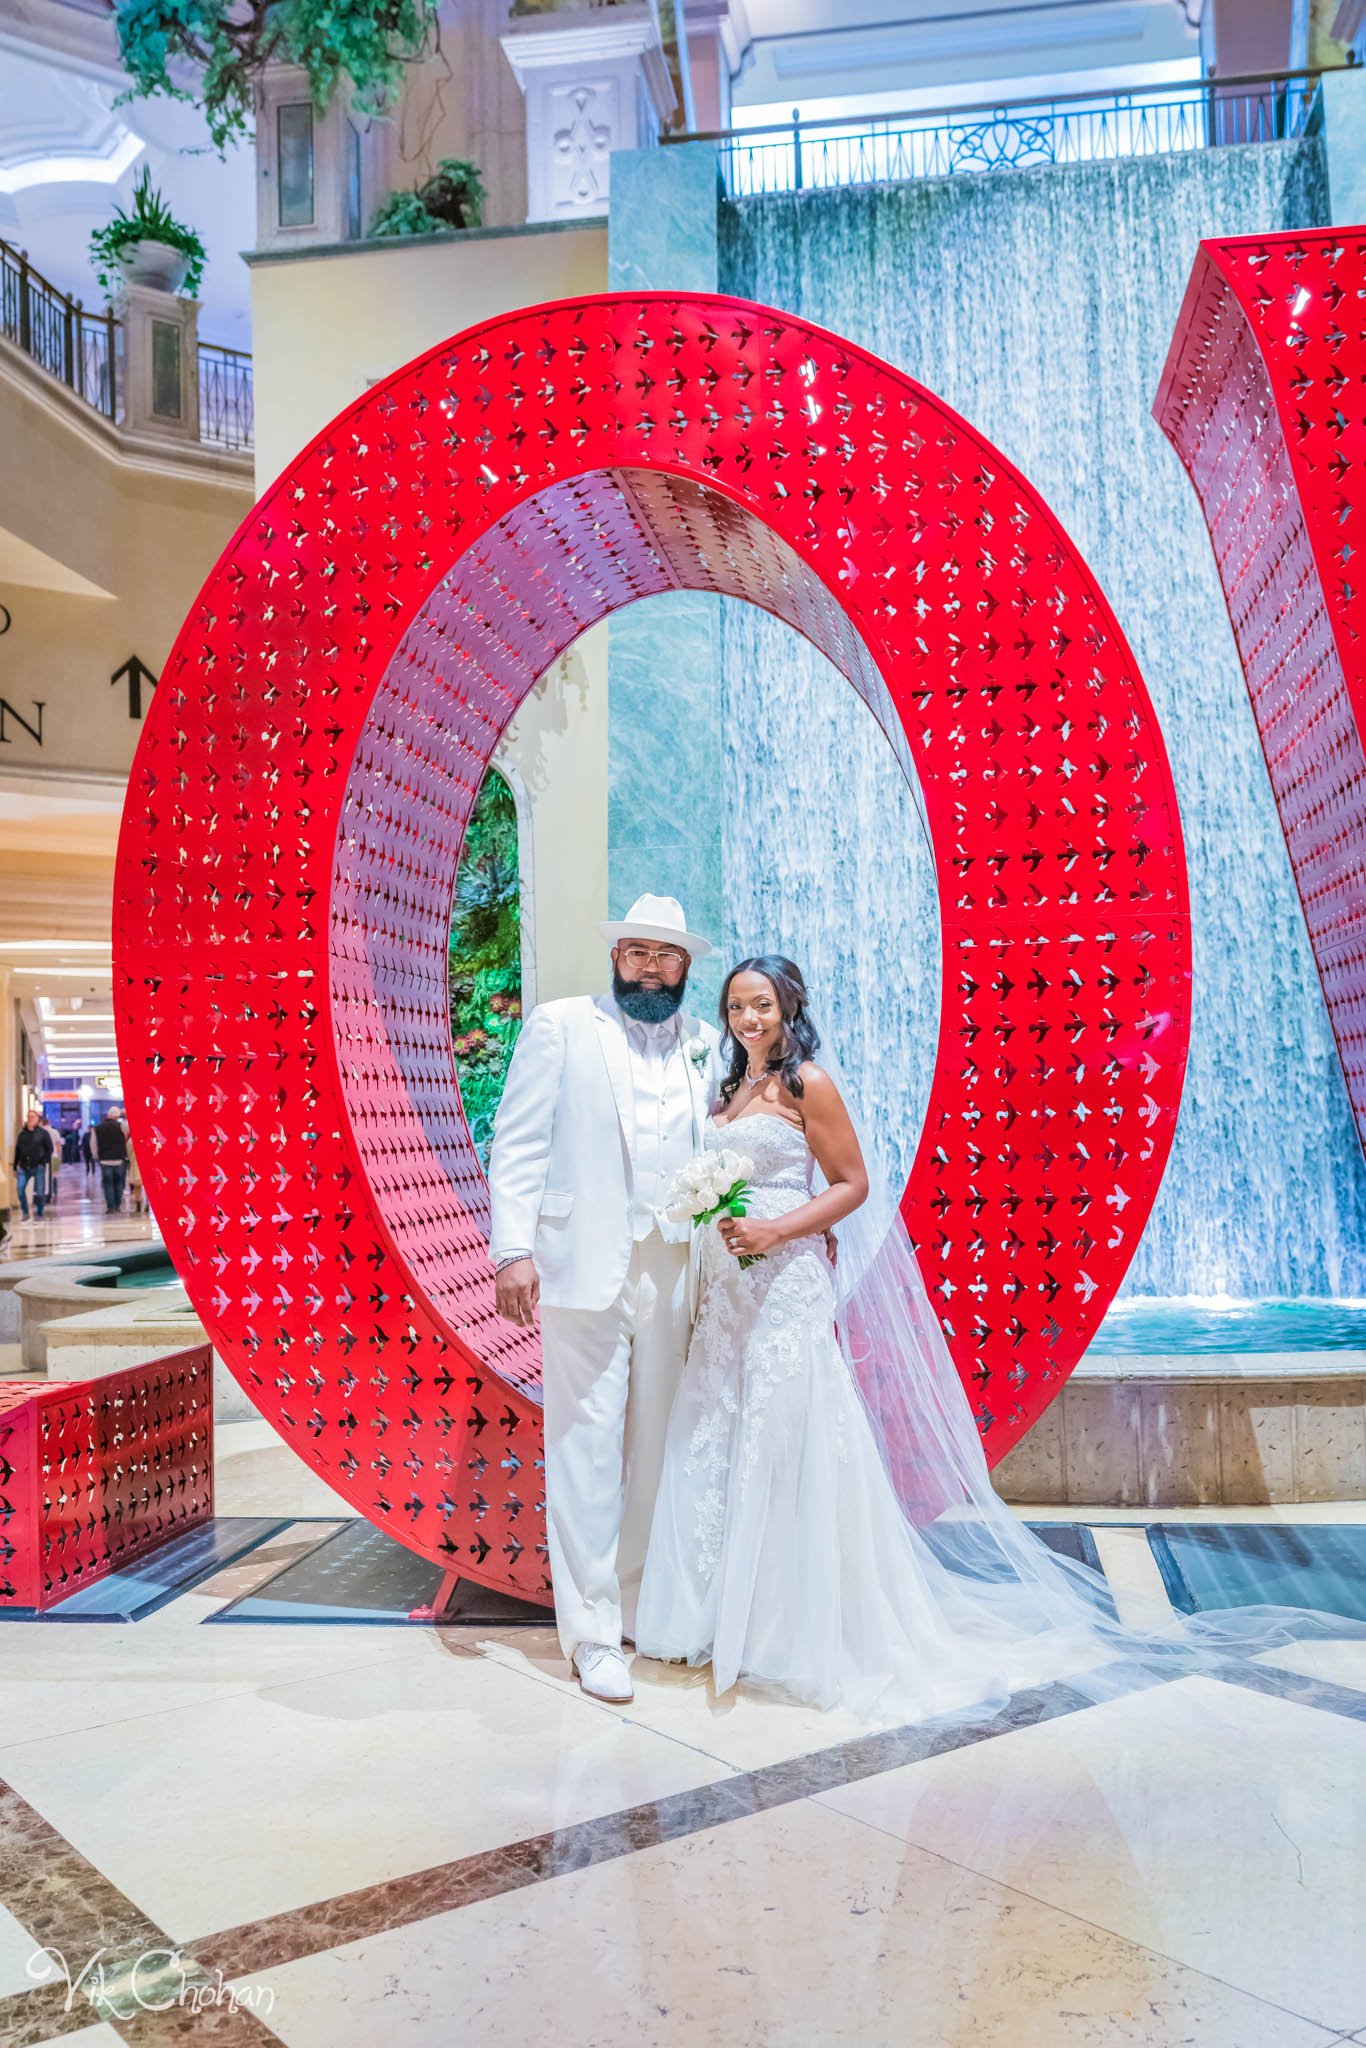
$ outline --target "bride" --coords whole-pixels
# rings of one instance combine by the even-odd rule
[[[1134,1659],[1172,1674],[1311,1633],[1359,1634],[1344,1618],[1258,1606],[1187,1619],[1152,1607],[1121,1622],[1103,1577],[1046,1547],[993,1492],[973,1416],[894,1205],[876,1184],[839,1085],[814,1057],[820,1046],[801,972],[789,959],[771,956],[743,960],[726,979],[719,1008],[731,1067],[706,1130],[706,1149],[732,1148],[752,1162],[747,1215],[704,1227],[698,1314],[670,1425],[637,1611],[637,1653],[711,1668],[718,1693],[742,1680],[804,1701],[910,1720],[995,1712],[1020,1687],[1066,1676],[1100,1699],[1134,1684]],[[834,1266],[825,1233],[844,1223]]]

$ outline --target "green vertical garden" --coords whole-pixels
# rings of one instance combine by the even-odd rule
[[[522,1016],[518,838],[515,800],[505,779],[490,769],[478,793],[458,868],[449,954],[450,1013],[457,1072],[464,1111],[480,1160],[486,1162],[496,1109]]]

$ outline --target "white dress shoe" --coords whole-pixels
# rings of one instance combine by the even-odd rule
[[[634,1696],[627,1664],[619,1647],[595,1643],[580,1643],[573,1652],[572,1663],[584,1691],[594,1697],[614,1703],[630,1702]]]

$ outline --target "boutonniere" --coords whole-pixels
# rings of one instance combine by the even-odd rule
[[[704,1039],[698,1038],[690,1042],[687,1048],[687,1055],[699,1074],[703,1074],[709,1065],[711,1056],[710,1048]]]

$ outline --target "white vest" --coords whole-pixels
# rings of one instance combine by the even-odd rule
[[[622,1018],[629,1053],[633,1101],[633,1237],[640,1242],[658,1227],[667,1240],[682,1241],[687,1227],[673,1224],[662,1214],[675,1173],[695,1155],[692,1094],[688,1081],[684,1047],[676,1015],[662,1025],[653,1026]]]
[[[612,996],[563,998],[534,1008],[514,1050],[497,1116],[489,1164],[492,1257],[530,1248],[537,1267],[546,1306],[601,1311],[612,1306],[626,1281],[634,1238],[642,1220],[652,1221],[681,1138],[681,1097],[672,1098],[680,1077],[689,1101],[685,1157],[701,1150],[705,1119],[721,1085],[717,1033],[687,1012],[678,1013],[678,1045],[663,1107],[656,1100],[647,1115],[662,1119],[642,1134],[636,1070],[645,1064],[631,1055],[623,1019]],[[688,1225],[669,1225],[670,1236],[688,1237]],[[640,1183],[642,1163],[654,1186]]]

